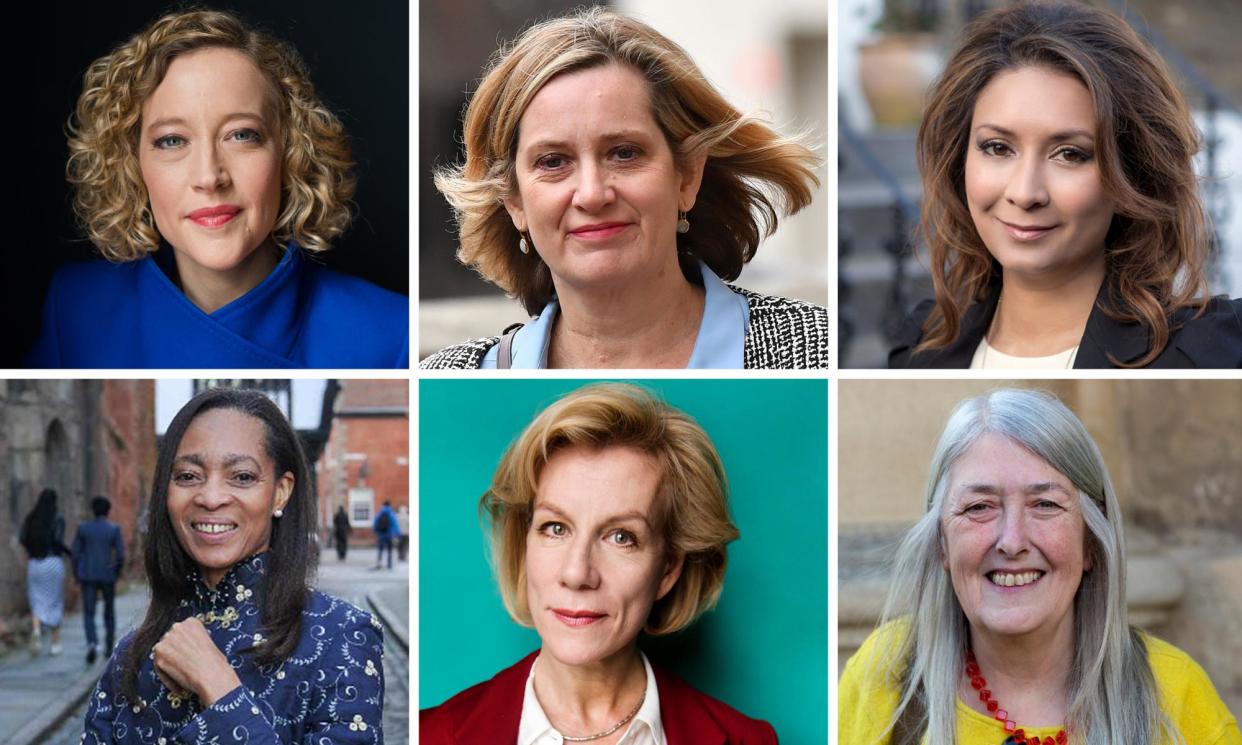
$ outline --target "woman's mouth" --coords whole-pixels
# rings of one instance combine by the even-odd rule
[[[1005,587],[1019,587],[1028,585],[1037,582],[1046,572],[1035,570],[1028,571],[1016,572],[994,571],[987,574],[989,581],[996,586]]]
[[[583,226],[570,231],[570,235],[581,240],[588,241],[596,241],[611,238],[619,234],[629,227],[629,223],[610,222]]]
[[[1011,238],[1020,242],[1030,242],[1038,240],[1047,235],[1058,226],[1056,225],[1019,225],[1013,224],[1000,220],[1006,231]]]
[[[240,207],[235,205],[219,205],[195,210],[187,215],[188,219],[203,227],[214,228],[222,226],[229,222],[242,211]]]
[[[551,609],[554,616],[561,622],[570,627],[582,627],[587,626],[605,617],[607,614],[588,611],[578,611],[563,609]]]
[[[238,530],[238,524],[230,522],[192,522],[191,527],[197,539],[207,543],[220,543],[230,538]]]

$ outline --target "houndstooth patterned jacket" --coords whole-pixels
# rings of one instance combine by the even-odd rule
[[[736,287],[729,288],[745,297],[749,305],[750,319],[744,342],[744,368],[749,369],[826,369],[828,365],[828,318],[826,309],[809,303],[772,296],[766,296]],[[492,336],[453,345],[431,355],[419,363],[420,369],[477,369],[491,347],[498,343],[500,337]]]

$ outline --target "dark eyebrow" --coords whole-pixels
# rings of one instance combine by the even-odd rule
[[[598,139],[605,142],[615,142],[629,139],[646,141],[650,139],[650,134],[637,129],[625,129],[606,132],[600,135]],[[553,138],[545,138],[530,142],[524,150],[536,149],[540,150],[547,149],[559,150],[569,148],[566,141]]]
[[[256,468],[261,469],[259,461],[251,455],[230,453],[225,455],[222,462],[222,468],[229,468],[243,462],[248,461]],[[173,463],[187,462],[196,466],[206,469],[207,465],[205,455],[198,453],[188,453],[177,457]]]
[[[1054,140],[1062,140],[1080,137],[1094,141],[1094,134],[1086,130],[1076,128],[1054,132],[1049,139]],[[1016,137],[1016,133],[1001,126],[988,123],[984,123],[977,126],[975,130],[988,129],[995,131],[1003,136],[1012,138]]]
[[[182,463],[183,461],[201,468],[205,468],[205,459],[201,454],[197,453],[188,453],[190,454],[178,455],[174,461],[174,464]]]

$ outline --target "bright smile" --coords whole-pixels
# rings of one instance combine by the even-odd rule
[[[1006,588],[1017,588],[1029,586],[1039,581],[1046,573],[1042,571],[1034,570],[1011,572],[996,570],[987,574],[988,579],[994,586]]]
[[[570,235],[581,240],[588,241],[597,241],[609,239],[621,233],[629,227],[629,223],[600,223],[602,224],[587,225],[570,231]]]
[[[192,522],[190,526],[195,536],[199,541],[211,544],[221,543],[232,537],[237,531],[238,525],[232,522]]]
[[[570,627],[582,627],[590,625],[603,618],[608,614],[598,613],[587,611],[575,611],[564,609],[551,609],[554,616],[562,623]]]
[[[1006,231],[1011,238],[1020,242],[1031,242],[1039,240],[1047,235],[1058,226],[1056,225],[1016,225],[997,219],[1004,226]]]
[[[221,205],[195,210],[188,214],[187,218],[199,225],[208,228],[215,228],[225,225],[240,213],[242,209],[235,205]]]

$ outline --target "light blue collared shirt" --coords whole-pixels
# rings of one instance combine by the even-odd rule
[[[686,369],[742,369],[744,359],[744,341],[749,323],[749,306],[745,298],[732,290],[710,270],[705,263],[699,261],[705,295],[703,314],[695,344]],[[540,314],[518,330],[513,339],[511,369],[545,369],[553,325],[559,309],[559,302],[554,298],[544,308]],[[480,365],[480,369],[496,369],[499,343],[490,348]]]

